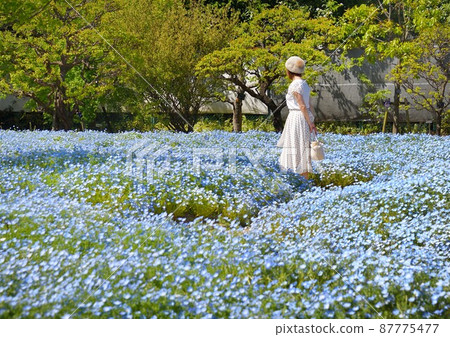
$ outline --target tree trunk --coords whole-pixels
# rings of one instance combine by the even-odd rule
[[[267,93],[267,90],[275,78],[274,78],[267,82],[261,84],[257,93],[252,89],[245,85],[245,83],[238,78],[233,77],[230,80],[233,84],[240,88],[243,92],[248,93],[252,97],[264,103],[268,108],[269,112],[273,113],[273,124],[276,131],[279,132],[283,130],[283,124],[281,116],[281,108],[279,109],[277,105]]]
[[[106,108],[104,107],[106,106],[102,106],[101,108],[103,113],[103,117],[106,122],[107,126],[107,128],[108,132],[113,133],[114,131],[111,122],[108,117]],[[81,123],[83,123],[82,120]]]
[[[51,114],[52,114],[52,131],[56,131],[59,130],[59,126],[58,121],[56,114],[56,110],[54,108]]]
[[[407,127],[408,133],[411,133],[411,125],[410,120],[409,109],[406,110],[406,115]]]
[[[399,131],[399,119],[400,99],[401,87],[400,83],[396,82],[395,83],[394,98],[394,102],[393,121],[393,126],[392,133],[396,135]]]
[[[443,109],[440,109],[436,111],[436,133],[438,136],[442,136],[441,135],[442,119]]]
[[[281,116],[281,111],[277,110],[279,111],[275,111],[275,112],[273,115],[273,123],[274,127],[277,132],[282,132],[283,130],[283,124]]]
[[[191,126],[192,124],[189,117],[189,114],[186,114],[186,113],[182,115],[176,112],[170,111],[169,113],[168,111],[170,123],[169,121],[169,123],[172,127],[174,131],[187,133],[192,132],[193,132],[193,127]]]
[[[183,117],[186,119],[187,123],[187,132],[190,133],[194,131],[194,129],[193,127],[195,123],[194,124],[195,115],[189,108],[185,108],[183,111]]]
[[[277,106],[271,99],[270,102],[266,103],[269,109],[273,114],[273,125],[277,133],[278,132],[282,132],[283,130],[283,123],[281,113],[282,108],[286,105],[283,103]]]
[[[53,116],[54,120],[53,121],[53,126],[55,130],[62,130],[60,129],[68,130],[72,129],[73,123],[73,112],[69,111],[69,110],[64,101],[64,94],[61,90],[57,90],[55,94],[55,99],[54,106],[55,112]]]
[[[284,103],[280,105],[277,106],[273,100],[269,98],[263,100],[263,101],[268,107],[270,112],[273,113],[273,125],[275,129],[277,132],[281,132],[283,129],[283,123],[281,115],[281,111]]]
[[[233,105],[233,132],[241,132],[242,130],[242,109],[244,93],[240,88],[237,92],[237,96],[235,101]]]
[[[67,58],[64,54],[61,59],[63,64],[59,67],[60,69],[60,77],[56,89],[54,99],[54,108],[55,110],[54,119],[56,119],[56,130],[60,130],[63,129],[67,131],[72,129],[73,125],[73,120],[74,112],[69,108],[65,102],[66,98],[66,91],[64,85],[67,72],[71,69],[71,66],[66,63]]]
[[[270,97],[266,96],[263,99],[263,101],[267,106],[269,110],[273,115],[273,125],[275,129],[277,132],[281,132],[283,129],[283,124],[281,114],[281,109],[282,109],[281,105],[277,106],[273,100]]]

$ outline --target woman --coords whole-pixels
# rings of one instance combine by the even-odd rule
[[[310,153],[311,133],[317,131],[314,122],[314,117],[311,111],[309,102],[311,89],[307,83],[302,77],[305,69],[305,61],[299,57],[293,56],[288,59],[285,64],[287,75],[291,81],[286,97],[286,101],[289,112],[288,116],[286,120],[283,132],[276,146],[283,148],[279,161],[280,166],[283,171],[290,169],[308,179],[308,173],[312,171],[311,157]]]

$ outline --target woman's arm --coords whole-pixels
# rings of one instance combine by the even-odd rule
[[[309,126],[310,130],[310,132],[315,131],[317,134],[317,130],[313,122],[311,122],[303,97],[300,93],[296,92],[293,93],[293,94],[307,122]]]

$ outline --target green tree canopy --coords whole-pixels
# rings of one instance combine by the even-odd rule
[[[199,109],[212,97],[211,83],[207,83],[195,73],[195,65],[204,56],[216,49],[223,47],[228,40],[235,25],[235,16],[230,16],[227,8],[218,9],[193,1],[187,7],[182,0],[174,0],[169,2],[154,0],[126,0],[121,11],[116,13],[109,24],[112,29],[109,33],[109,37],[116,42],[121,53],[133,66],[138,73],[130,69],[122,73],[121,77],[124,84],[131,88],[143,98],[143,105],[146,111],[159,115],[162,120],[170,129],[178,131],[192,131],[198,116]],[[120,57],[116,56],[120,62]]]
[[[405,57],[402,64],[396,66],[392,71],[390,75],[391,79],[399,83],[409,94],[417,108],[426,110],[431,112],[436,119],[437,131],[437,135],[441,134],[442,118],[448,119],[450,112],[450,97],[449,93],[450,71],[450,29],[448,25],[438,23],[431,27],[426,27],[421,30],[419,36],[405,45],[403,49],[408,52],[408,57]],[[417,85],[417,81],[424,82],[429,86]]]
[[[365,52],[358,58],[353,60],[360,64],[365,60],[372,62],[390,59],[395,62],[395,67],[392,73],[386,77],[394,82],[394,125],[393,132],[397,132],[401,87],[405,88],[405,78],[410,83],[413,78],[417,79],[418,74],[407,73],[412,69],[412,62],[418,62],[417,54],[421,55],[428,60],[433,57],[429,52],[424,50],[424,41],[420,42],[420,36],[437,26],[442,27],[450,23],[450,4],[439,0],[381,0],[375,5],[362,5],[353,7],[346,11],[340,20],[342,36],[351,36],[344,49],[362,48]],[[429,66],[430,71],[439,69]],[[407,77],[402,78],[401,74]],[[436,72],[435,76],[439,76]]]
[[[52,118],[53,129],[71,129],[75,113],[79,111],[88,114],[95,110],[98,99],[110,89],[115,68],[109,65],[107,59],[109,50],[99,37],[94,28],[99,26],[104,15],[116,9],[113,1],[77,1],[72,3],[89,22],[84,21],[73,8],[64,2],[20,1],[8,6],[3,3],[0,19],[9,27],[0,32],[0,93],[30,98],[28,105],[33,108],[42,110]],[[9,22],[7,19],[11,13],[18,13],[23,10],[27,13],[19,18]]]
[[[313,19],[305,9],[293,10],[286,6],[282,5],[274,8],[263,10],[247,23],[242,24],[238,36],[225,48],[214,51],[202,59],[197,66],[199,74],[215,79],[221,79],[223,83],[222,92],[230,89],[229,83],[233,87],[238,88],[250,96],[263,102],[274,114],[274,126],[279,132],[282,128],[281,107],[269,93],[269,88],[278,94],[286,89],[287,83],[284,77],[285,73],[284,63],[287,58],[293,55],[298,55],[307,61],[307,78],[311,83],[320,74],[321,69],[315,69],[313,65],[324,66],[329,62],[326,52],[327,48],[334,46],[332,42],[336,33],[331,19],[322,17]]]
[[[253,16],[263,9],[270,9],[283,4],[291,9],[297,9],[304,8],[310,13],[312,17],[324,16],[325,13],[336,18],[341,16],[345,11],[347,9],[360,4],[376,3],[378,0],[347,0],[343,1],[329,0],[286,0],[282,1],[276,0],[205,0],[205,4],[211,4],[221,6],[226,5],[239,12],[242,21],[248,21],[253,18]]]

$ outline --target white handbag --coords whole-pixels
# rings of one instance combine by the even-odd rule
[[[311,160],[318,161],[323,160],[325,157],[323,145],[324,144],[317,140],[317,135],[316,133],[312,133],[314,134],[314,138],[311,142]]]

